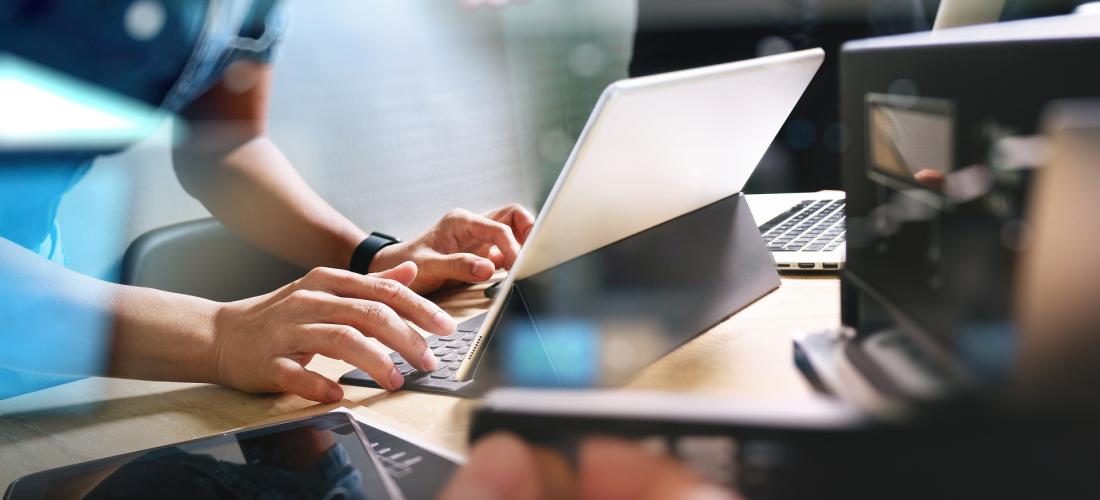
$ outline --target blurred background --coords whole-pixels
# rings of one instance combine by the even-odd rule
[[[837,118],[837,50],[845,40],[929,29],[939,1],[935,0],[528,0],[503,6],[470,8],[468,2],[428,0],[346,2],[321,0],[287,2],[290,31],[276,59],[276,78],[270,120],[271,134],[309,183],[333,205],[363,227],[410,237],[456,205],[477,211],[515,200],[536,210],[560,170],[603,87],[617,79],[820,46],[828,51],[827,61],[750,181],[747,192],[811,191],[839,187],[838,157],[849,142]],[[59,220],[68,240],[97,243],[71,246],[68,258],[73,269],[96,276],[114,279],[121,250],[138,235],[155,227],[209,216],[203,207],[180,188],[171,169],[168,146],[173,126],[167,123],[156,135],[124,153],[102,159],[63,201]],[[1005,20],[1071,12],[1077,0],[1006,0]],[[108,226],[122,238],[102,238]]]

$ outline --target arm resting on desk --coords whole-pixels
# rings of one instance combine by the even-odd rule
[[[448,335],[455,329],[454,320],[435,305],[405,287],[416,277],[416,266],[409,262],[386,272],[365,276],[337,269],[317,268],[305,277],[268,294],[226,304],[158,290],[107,283],[83,276],[46,260],[6,240],[0,239],[0,313],[5,349],[0,350],[0,366],[36,372],[99,375],[156,380],[218,383],[253,392],[292,392],[317,401],[338,401],[344,393],[338,384],[304,368],[316,353],[346,361],[385,381],[386,389],[398,389],[403,381],[388,357],[367,341],[366,336],[373,336],[401,353],[421,369],[434,369],[435,360],[422,337],[404,322],[404,317],[433,333]]]

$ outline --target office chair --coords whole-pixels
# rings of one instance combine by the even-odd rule
[[[128,248],[123,258],[121,283],[153,288],[196,296],[218,301],[230,301],[267,293],[304,275],[306,271],[269,254],[244,241],[231,233],[215,219],[207,218],[154,229],[138,237]]]

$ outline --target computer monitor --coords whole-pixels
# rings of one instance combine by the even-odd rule
[[[842,278],[842,321],[865,340],[880,332],[892,332],[911,342],[932,365],[947,372],[946,379],[983,384],[999,381],[1015,361],[1018,347],[1012,305],[1017,257],[1030,235],[1026,214],[1031,180],[1043,142],[1035,140],[1047,104],[1063,98],[1100,96],[1100,67],[1092,62],[1100,49],[1100,24],[1091,16],[1064,16],[858,41],[846,44],[841,55],[841,117],[850,141],[842,156],[842,181],[847,198],[848,263]],[[874,360],[866,357],[855,365],[869,367]]]

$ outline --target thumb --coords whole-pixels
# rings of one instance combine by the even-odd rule
[[[436,262],[439,268],[439,274],[446,279],[468,282],[479,282],[487,280],[492,277],[496,267],[491,260],[469,253],[457,253],[441,256]]]
[[[387,279],[392,279],[401,283],[407,287],[414,281],[418,273],[417,265],[411,261],[407,261],[387,270],[370,274],[370,276]]]
[[[326,403],[340,402],[343,396],[343,390],[338,384],[313,371],[308,370],[297,363],[289,360],[282,360],[278,368],[281,373],[280,379],[283,390],[309,400]]]

